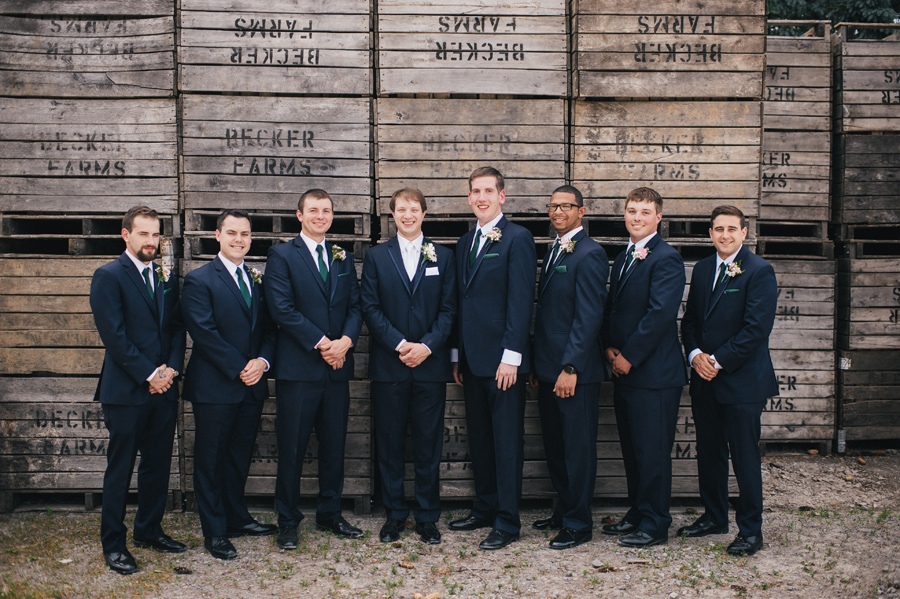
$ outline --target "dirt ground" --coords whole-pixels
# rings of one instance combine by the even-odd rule
[[[620,516],[622,508],[597,507],[594,541],[567,552],[548,549],[549,534],[531,529],[531,522],[547,514],[539,510],[523,511],[523,534],[520,541],[499,552],[481,552],[476,547],[487,531],[456,533],[446,530],[445,522],[466,510],[445,514],[442,522],[443,544],[425,547],[410,529],[398,544],[384,545],[376,539],[384,516],[357,517],[345,511],[346,518],[370,533],[360,540],[348,541],[315,531],[309,517],[301,526],[301,546],[295,553],[277,550],[273,538],[234,540],[240,557],[227,563],[213,559],[203,549],[198,516],[178,513],[167,515],[163,526],[172,536],[189,544],[189,552],[174,556],[133,548],[141,572],[123,577],[105,568],[99,545],[99,514],[48,509],[0,515],[0,598],[85,597],[238,598],[295,597],[517,597],[540,598],[621,597],[686,598],[691,597],[832,598],[900,596],[900,456],[895,450],[848,456],[786,455],[765,458],[763,467],[766,502],[763,551],[752,557],[732,558],[723,551],[736,532],[699,539],[674,538],[675,530],[697,517],[694,507],[676,506],[669,544],[645,550],[624,549],[598,531],[603,518]],[[273,521],[274,513],[259,513],[260,520]]]

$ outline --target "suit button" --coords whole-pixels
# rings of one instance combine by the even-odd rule
[[[467,293],[464,297],[464,299],[469,299],[469,295]]]
[[[708,328],[706,327],[704,327],[703,330],[704,334],[706,332],[708,332]]]

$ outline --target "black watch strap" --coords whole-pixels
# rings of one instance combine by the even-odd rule
[[[565,373],[570,374],[577,374],[576,370],[572,365],[566,364],[563,369]]]

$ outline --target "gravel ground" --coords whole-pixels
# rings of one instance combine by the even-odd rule
[[[766,507],[764,530],[765,548],[754,557],[734,558],[723,552],[735,533],[691,540],[672,538],[667,545],[644,550],[620,549],[612,538],[596,534],[593,542],[563,553],[546,548],[550,535],[530,529],[530,522],[547,514],[535,510],[524,512],[522,540],[499,552],[481,552],[476,547],[486,532],[452,533],[442,524],[443,544],[425,547],[410,529],[398,544],[384,545],[376,539],[384,516],[358,517],[346,512],[347,519],[369,532],[363,539],[348,542],[314,530],[309,518],[300,526],[301,546],[295,553],[277,550],[273,538],[234,540],[240,557],[230,562],[216,561],[203,550],[199,520],[195,514],[168,514],[163,526],[174,537],[189,544],[189,552],[173,556],[140,549],[132,550],[142,570],[133,576],[122,577],[105,568],[99,546],[99,513],[67,512],[57,508],[0,515],[0,598],[91,597],[238,598],[279,597],[482,597],[576,598],[585,597],[752,597],[828,599],[900,595],[900,457],[891,451],[875,455],[837,457],[812,455],[771,457],[763,460]],[[695,508],[678,507],[672,531],[696,518]],[[597,508],[596,521],[620,515],[622,508]],[[260,520],[273,521],[274,513],[259,513]]]

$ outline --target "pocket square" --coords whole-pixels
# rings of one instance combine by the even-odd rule
[[[345,276],[349,274],[348,272],[343,272],[345,273],[340,273],[338,274],[339,278],[341,276]]]
[[[164,296],[172,291],[172,288],[166,288],[168,289],[164,289]]]
[[[494,253],[492,254],[486,254],[484,255],[484,259],[493,258],[499,257],[499,253]]]
[[[555,272],[562,273],[567,272],[567,267],[566,265],[563,265],[559,266],[555,266],[554,269]]]
[[[733,293],[739,291],[739,289],[727,289],[722,292],[726,294],[729,293]]]
[[[427,267],[425,271],[425,276],[435,276],[439,275],[439,267]]]

